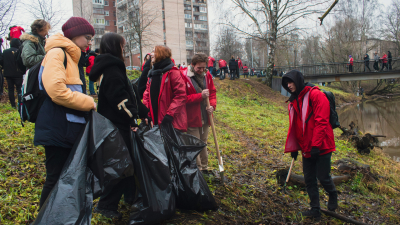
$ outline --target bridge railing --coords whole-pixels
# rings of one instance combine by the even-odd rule
[[[339,63],[337,62],[327,63],[323,63],[311,65],[284,66],[278,66],[274,67],[274,75],[279,76],[288,72],[292,70],[297,70],[303,73],[304,76],[311,76],[332,75],[336,74],[357,73],[361,73],[370,72],[370,71],[363,60],[358,61],[354,61],[352,71],[351,73],[349,67],[349,62],[343,62]],[[388,67],[385,67],[383,71],[387,71],[388,69],[393,70],[400,70],[400,58],[392,58],[391,64],[391,68],[389,68],[389,63],[387,63]],[[370,60],[368,65],[372,72],[376,72],[373,66],[375,62],[374,60]],[[382,69],[382,59],[378,63],[379,73]],[[259,67],[254,69],[257,71],[262,71],[266,69],[266,67]]]

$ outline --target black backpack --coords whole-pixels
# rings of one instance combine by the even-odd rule
[[[23,64],[22,55],[22,51],[24,46],[22,43],[16,52],[14,52],[14,59],[16,63],[17,67],[18,70],[24,73],[25,73],[27,69],[26,70],[26,66]],[[36,44],[35,43],[36,51],[38,50],[38,45]]]
[[[29,69],[28,73],[25,75],[22,87],[22,93],[18,97],[18,106],[19,104],[18,110],[20,114],[21,123],[23,126],[23,122],[27,121],[35,123],[40,109],[46,97],[45,93],[39,89],[39,73],[41,66],[41,61]],[[64,56],[64,64],[65,70],[67,67],[67,58],[65,52],[63,48]]]
[[[332,92],[321,89],[329,101],[330,105],[330,119],[329,121],[333,129],[340,127],[340,124],[337,112],[336,113],[336,108],[335,97]],[[308,122],[311,117],[313,113],[313,110],[305,122],[306,123]],[[312,104],[310,99],[309,102],[309,106],[312,107]]]

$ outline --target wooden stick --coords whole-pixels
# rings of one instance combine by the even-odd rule
[[[289,181],[291,172],[292,170],[295,159],[293,158],[291,163],[289,171],[287,176],[286,183]]]
[[[213,119],[213,114],[211,113],[209,113],[209,119],[211,124],[213,136],[214,136],[214,140],[217,154],[219,164],[219,168],[220,172],[224,172],[223,163],[222,159],[220,155],[220,153],[219,146],[215,129],[215,127]],[[210,106],[209,98],[206,98],[207,103],[207,107],[211,107]],[[223,178],[221,175],[221,179],[223,180]]]
[[[352,219],[347,217],[336,213],[334,212],[323,209],[321,209],[321,213],[322,212],[327,215],[341,220],[345,222],[350,223],[357,225],[366,225],[368,224]]]

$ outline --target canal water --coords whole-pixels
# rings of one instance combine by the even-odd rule
[[[380,144],[384,151],[390,155],[395,161],[400,162],[400,98],[382,99],[378,99],[366,101],[350,105],[337,109],[341,126],[348,128],[352,120],[357,125],[361,132],[376,135],[385,135],[387,138],[379,138]]]

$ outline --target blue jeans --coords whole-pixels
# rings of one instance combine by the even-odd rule
[[[209,71],[212,76],[214,77],[213,72],[213,67],[209,67]]]
[[[89,81],[89,89],[90,95],[95,95],[96,93],[94,89],[94,82],[93,81]]]

